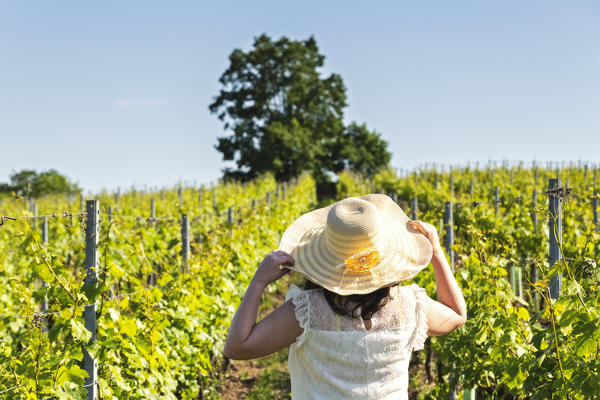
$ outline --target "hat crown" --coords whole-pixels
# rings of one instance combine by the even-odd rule
[[[379,213],[376,207],[371,202],[355,197],[351,197],[342,200],[335,204],[330,210],[327,216],[325,231],[326,243],[330,250],[345,258],[364,250],[367,248],[372,247],[379,237]]]

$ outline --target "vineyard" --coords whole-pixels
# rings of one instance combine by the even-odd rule
[[[208,385],[211,366],[218,359],[230,320],[256,267],[266,252],[277,247],[279,236],[291,221],[314,205],[314,181],[307,175],[288,185],[277,185],[273,178],[268,176],[246,185],[223,184],[206,191],[188,189],[165,191],[151,195],[133,192],[118,196],[99,196],[98,264],[93,267],[97,274],[97,288],[83,284],[86,277],[86,212],[57,212],[77,208],[77,203],[54,198],[35,200],[39,218],[19,217],[32,214],[23,199],[7,199],[1,204],[0,252],[0,398],[21,399],[84,399],[95,390],[98,398],[133,399],[188,399],[202,397],[203,389]],[[93,341],[83,316],[84,310],[96,303],[97,334]],[[84,352],[97,363],[97,381],[91,383],[84,365]],[[189,254],[184,258],[185,241],[182,230],[182,216],[187,216]],[[42,241],[42,226],[47,226],[47,237]]]
[[[294,181],[279,184],[269,175],[244,184],[223,183],[210,188],[184,187],[153,192],[102,193],[87,202],[56,196],[35,199],[35,205],[26,195],[0,199],[0,399],[179,399],[218,398],[214,384],[221,372],[222,348],[229,323],[257,266],[266,253],[276,248],[281,234],[294,219],[317,206],[314,180],[305,174]],[[600,252],[598,216],[597,169],[583,165],[553,168],[505,166],[480,168],[462,167],[443,171],[426,167],[408,174],[384,170],[368,180],[349,172],[341,173],[337,184],[338,198],[376,192],[388,193],[410,217],[436,224],[467,304],[468,320],[464,326],[448,335],[428,339],[424,350],[411,356],[411,396],[415,398],[588,399],[600,395],[600,268],[596,265]],[[436,287],[432,268],[426,268],[411,281],[425,287],[429,296],[435,298]],[[279,282],[266,290],[279,290]]]
[[[597,265],[600,250],[598,216],[597,169],[571,166],[567,168],[523,168],[518,166],[497,168],[450,170],[443,174],[431,169],[398,178],[390,171],[379,174],[369,183],[348,175],[342,176],[339,183],[340,196],[360,194],[375,188],[397,196],[402,208],[414,217],[437,225],[448,255],[453,262],[455,276],[467,302],[468,320],[463,327],[446,336],[429,338],[423,353],[412,357],[411,384],[421,398],[449,398],[458,397],[547,399],[552,398],[587,399],[600,396],[600,295],[598,289],[600,270]],[[432,269],[425,269],[414,280],[432,295],[436,288]],[[559,251],[550,265],[550,239],[554,239]],[[549,188],[550,179],[560,178],[566,185]],[[552,214],[552,202],[558,212]]]

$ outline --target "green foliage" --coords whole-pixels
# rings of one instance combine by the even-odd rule
[[[41,244],[39,230],[32,231],[29,219],[5,220],[0,230],[0,393],[11,399],[59,398],[85,399],[82,345],[99,360],[99,387],[103,399],[189,399],[215,392],[213,385],[219,381],[223,342],[232,317],[255,268],[266,253],[275,248],[284,229],[299,215],[315,206],[315,181],[306,175],[286,189],[286,197],[273,195],[276,182],[272,174],[245,184],[225,183],[215,187],[216,204],[211,189],[182,188],[181,205],[176,189],[150,193],[132,192],[121,195],[117,203],[110,193],[98,197],[103,208],[100,220],[100,285],[97,293],[86,293],[82,287],[84,256],[84,219],[77,215],[65,216],[57,211],[79,207],[68,197],[50,196],[37,200],[40,214],[58,214],[49,220],[49,245]],[[563,204],[563,261],[548,267],[548,212],[544,205],[545,182],[554,172],[540,169],[536,185],[534,170],[513,169],[513,185],[509,184],[510,169],[453,170],[451,189],[448,175],[430,170],[398,179],[390,169],[375,174],[370,181],[349,172],[341,173],[337,189],[342,197],[382,191],[396,193],[401,207],[408,213],[411,198],[419,199],[419,219],[439,225],[447,199],[454,202],[455,276],[467,301],[468,319],[464,326],[448,335],[428,339],[424,353],[412,355],[412,367],[429,372],[417,374],[422,381],[411,380],[420,398],[446,398],[452,388],[462,389],[476,386],[479,398],[587,399],[598,397],[600,377],[600,280],[598,226],[593,226],[591,201],[596,184],[585,177],[582,168],[562,171],[574,188]],[[287,398],[289,389],[287,379],[275,369],[267,368],[250,394],[255,398]],[[189,274],[181,274],[180,213],[190,213],[193,236]],[[83,328],[83,306],[96,299],[99,305],[97,343],[88,346],[89,332]],[[427,268],[413,279],[435,298],[436,286],[432,268]],[[21,200],[13,199],[0,202],[0,215],[26,216]],[[557,272],[563,275],[562,293],[557,301],[549,298],[549,281]],[[523,270],[523,293],[519,295],[509,281],[515,267]],[[150,197],[155,197],[158,220],[147,219]],[[47,296],[51,314],[36,314]],[[234,208],[234,225],[224,222],[228,207]],[[493,195],[496,184],[501,191],[497,214]],[[111,205],[115,214],[111,223],[106,217],[106,207]],[[529,196],[535,187],[539,198],[534,205]],[[537,267],[538,282],[532,282],[532,266]],[[532,227],[532,212],[538,215],[538,228]],[[156,284],[149,283],[149,276],[156,276]],[[271,192],[271,205],[263,200]],[[473,197],[468,185],[474,180]],[[49,283],[42,287],[40,277]]]
[[[0,183],[0,193],[9,193],[14,192],[23,195],[29,193],[30,196],[39,197],[54,193],[67,194],[73,194],[82,191],[77,184],[70,182],[66,176],[62,175],[53,169],[47,171],[37,172],[33,170],[23,170],[13,173],[10,177],[10,183]]]
[[[12,399],[40,399],[48,397],[63,399],[85,399],[82,345],[98,359],[99,392],[102,399],[194,399],[209,392],[218,374],[224,339],[232,317],[257,266],[264,256],[277,246],[279,238],[289,223],[315,204],[314,180],[304,175],[277,197],[274,193],[276,182],[271,174],[245,184],[226,183],[215,187],[216,205],[211,191],[182,187],[181,207],[176,189],[149,194],[134,192],[122,194],[117,202],[110,194],[101,195],[99,288],[95,293],[86,293],[82,284],[85,254],[84,237],[85,219],[72,216],[73,221],[59,213],[49,220],[49,244],[41,244],[38,230],[33,232],[28,218],[7,221],[0,228],[0,373],[0,393],[4,392]],[[179,213],[188,213],[193,234],[189,273],[181,274],[181,250]],[[83,325],[83,306],[95,300],[98,304],[98,331],[96,344],[88,344],[90,333]],[[40,212],[46,214],[78,206],[67,197],[51,196],[37,200]],[[2,215],[23,215],[22,203],[12,201],[2,203]],[[155,199],[158,220],[146,218],[150,195]],[[50,314],[38,314],[39,305],[47,297]],[[234,208],[234,224],[227,223],[225,209]],[[108,222],[105,208],[110,205],[113,209],[113,220]],[[266,193],[271,193],[270,205],[265,202]],[[49,285],[41,286],[42,275]]]
[[[352,171],[362,172],[368,177],[370,177],[387,166],[388,166],[391,159],[391,153],[387,151],[387,142],[381,139],[380,134],[374,131],[369,131],[365,124],[359,125],[353,121],[346,129],[342,138],[342,145],[339,153],[345,162],[345,167]]]
[[[548,268],[548,210],[540,207],[544,199],[544,185],[555,172],[539,169],[536,186],[535,170],[512,169],[513,185],[509,183],[510,170],[502,168],[491,170],[453,170],[451,191],[449,173],[426,171],[403,178],[396,177],[391,170],[381,171],[370,182],[350,173],[341,173],[338,188],[341,197],[376,192],[397,193],[399,203],[408,215],[412,198],[418,198],[418,218],[438,226],[442,220],[445,201],[453,201],[455,245],[455,276],[467,303],[468,319],[464,326],[448,335],[430,338],[430,358],[435,360],[436,366],[427,365],[426,355],[413,357],[413,366],[430,371],[430,380],[418,389],[419,398],[446,398],[451,388],[476,388],[479,398],[509,399],[520,398],[544,399],[551,398],[585,399],[596,398],[600,390],[600,292],[597,287],[600,270],[597,264],[600,253],[598,226],[593,226],[591,200],[596,183],[588,181],[583,169],[572,168],[561,173],[563,181],[566,177],[573,188],[571,195],[564,200],[562,250],[563,260]],[[436,287],[432,269],[426,269],[414,278],[435,299]],[[557,272],[563,275],[562,293],[557,301],[550,298],[549,281]],[[511,287],[510,272],[516,268],[523,270],[523,292],[521,296]],[[500,201],[497,216],[493,196],[495,185],[499,185]],[[537,205],[529,200],[534,187],[539,195]],[[538,215],[538,226],[534,229],[531,218],[535,211]],[[537,282],[532,282],[532,267],[537,268]],[[474,179],[474,194],[470,195],[470,179]]]
[[[224,122],[225,129],[232,130],[232,136],[219,137],[216,149],[223,154],[223,159],[236,162],[237,168],[224,168],[224,177],[242,180],[251,179],[268,171],[274,173],[277,180],[287,180],[298,175],[304,170],[310,171],[318,182],[327,181],[327,173],[341,171],[345,166],[369,173],[390,161],[390,156],[386,149],[387,143],[376,134],[368,131],[365,126],[353,124],[345,128],[343,122],[343,110],[346,105],[346,90],[340,75],[335,73],[323,78],[319,69],[323,67],[325,56],[320,53],[315,39],[311,37],[303,41],[296,41],[283,37],[276,41],[264,34],[255,39],[252,50],[246,52],[236,48],[229,57],[230,65],[219,79],[223,87],[208,109]]]

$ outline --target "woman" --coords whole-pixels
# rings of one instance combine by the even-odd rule
[[[432,225],[419,221],[411,221],[390,197],[377,193],[363,196],[347,198],[329,206],[305,214],[292,223],[283,234],[279,248],[266,256],[259,266],[232,321],[223,354],[231,359],[249,359],[262,357],[290,346],[288,363],[290,371],[293,399],[343,399],[350,398],[407,399],[409,358],[411,352],[422,348],[426,337],[446,334],[463,325],[467,317],[464,299],[441,248],[436,230]],[[292,284],[284,303],[260,321],[256,322],[260,298],[265,287],[291,271],[303,274],[308,279],[304,292]],[[412,278],[431,262],[436,280],[438,302],[432,299],[417,285],[399,286],[399,282]]]

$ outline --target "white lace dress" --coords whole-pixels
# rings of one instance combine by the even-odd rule
[[[332,310],[324,297],[322,289],[303,290],[291,284],[285,299],[293,298],[296,317],[304,331],[290,347],[288,362],[293,400],[316,399],[408,399],[408,370],[411,351],[422,349],[427,336],[427,295],[424,289],[415,284],[407,286],[396,286],[391,288],[392,299],[371,318],[371,328],[367,330],[361,318],[354,319],[337,314]]]

